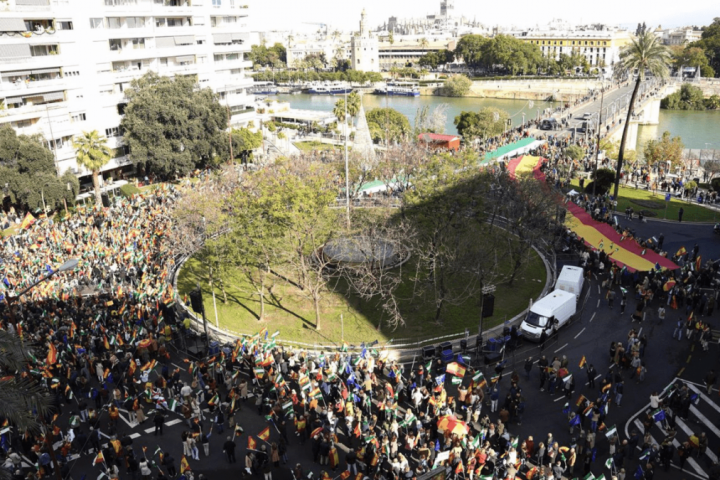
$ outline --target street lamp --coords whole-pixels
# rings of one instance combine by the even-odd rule
[[[28,287],[18,294],[13,296],[8,295],[5,299],[7,303],[10,319],[13,324],[18,324],[15,315],[12,303],[39,284],[46,281],[59,272],[64,272],[72,270],[78,265],[79,261],[73,258],[65,261],[58,269],[49,273]],[[49,441],[49,431],[44,418],[40,415],[41,422],[45,430],[45,440],[49,447],[49,454],[58,480],[62,480],[62,474],[53,448]],[[23,354],[24,356],[24,349],[22,349]]]

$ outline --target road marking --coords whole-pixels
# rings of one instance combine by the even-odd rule
[[[586,328],[584,328],[573,338],[576,339],[584,332]]]
[[[596,312],[594,312],[589,321],[590,324],[593,320],[596,314]]]
[[[643,328],[641,327],[638,332],[637,335],[637,337],[641,337],[640,336],[642,332]]]
[[[702,423],[713,432],[716,436],[720,437],[720,430],[713,425],[695,406],[691,405],[690,410],[700,421]],[[713,452],[708,447],[705,452],[708,456],[713,462],[717,462],[719,457]]]
[[[686,461],[691,466],[696,470],[697,474],[684,470],[684,473],[689,473],[700,478],[708,478],[708,476],[694,459],[690,455]],[[637,418],[633,421],[641,433],[645,433],[644,428],[641,422]],[[681,446],[677,439],[673,439],[673,445],[676,449]],[[659,445],[652,435],[650,435],[652,442]],[[679,467],[671,463],[672,466],[679,469]],[[637,449],[642,451],[641,447],[638,445]]]
[[[598,299],[597,303],[597,307],[595,308],[599,308],[599,307],[601,300],[602,299]]]
[[[600,378],[603,375],[599,374],[593,379],[596,380]],[[586,382],[585,384],[586,386],[589,385],[590,382]]]
[[[169,421],[165,423],[165,426],[172,426],[181,422],[182,422],[182,419],[181,419],[177,418],[179,419],[174,419]]]
[[[554,354],[555,353],[557,353],[568,345],[568,343],[566,343],[566,344],[559,348],[560,349],[555,350]]]
[[[693,383],[690,383],[687,381],[684,382],[688,383],[688,387],[696,393],[712,407],[718,412],[720,413],[720,406],[719,406],[714,402],[705,394],[698,389]]]
[[[132,434],[128,436],[133,439],[140,437],[142,435],[139,433],[132,433]]]
[[[554,402],[560,401],[561,400],[567,397],[564,396],[564,395],[554,400]]]

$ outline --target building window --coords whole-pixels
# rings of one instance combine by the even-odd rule
[[[79,122],[86,121],[86,113],[78,113],[71,116],[71,119],[73,123]]]
[[[56,21],[56,28],[59,30],[73,30],[73,25],[72,21]]]
[[[222,6],[222,0],[212,0],[212,4],[214,8],[218,8]]]
[[[122,133],[121,129],[118,125],[118,127],[114,127],[105,129],[105,136],[108,138],[116,137],[122,135]]]
[[[91,17],[90,22],[91,29],[103,29],[104,25],[103,18],[92,18]]]

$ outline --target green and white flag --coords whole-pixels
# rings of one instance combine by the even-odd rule
[[[271,336],[272,338],[276,338],[280,333],[279,329],[278,331],[275,331]]]
[[[292,409],[293,405],[292,401],[289,401],[282,405],[283,410],[287,410],[285,411]]]
[[[568,374],[567,376],[563,378],[563,382],[567,382],[572,378],[572,374]]]
[[[605,463],[606,468],[610,469],[612,468],[613,460],[612,458],[608,458],[606,462]]]
[[[617,429],[615,425],[611,426],[606,433],[606,437],[609,438],[610,438],[617,435]]]
[[[481,475],[479,476],[479,480],[493,480],[493,474],[489,474],[491,475]]]
[[[479,371],[472,377],[472,379],[475,383],[476,382],[480,379],[483,378],[483,373]]]
[[[518,438],[516,437],[512,439],[511,446],[511,447],[515,449],[519,448],[518,447]]]
[[[453,376],[451,379],[451,383],[454,385],[457,385],[462,384],[462,378],[457,377]]]
[[[601,475],[595,478],[595,480],[605,480],[604,474],[601,474]]]
[[[590,473],[583,477],[583,480],[594,480],[595,478],[591,471]]]
[[[471,443],[471,445],[474,449],[478,449],[480,445],[480,436],[479,434],[475,436]]]
[[[431,369],[432,365],[432,360],[430,360],[430,362],[429,360],[425,366],[425,370],[429,371]]]
[[[177,405],[177,401],[173,399],[168,402],[168,409],[173,412],[174,412]]]

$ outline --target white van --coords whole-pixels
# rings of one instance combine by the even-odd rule
[[[576,295],[576,301],[579,300],[582,290],[584,282],[584,270],[580,267],[565,265],[562,269],[560,274],[557,279],[555,289],[560,289]]]
[[[539,341],[544,330],[548,337],[558,329],[568,323],[571,318],[576,312],[576,298],[574,294],[563,290],[556,289],[548,295],[534,303],[520,326],[520,330],[524,337],[530,340]]]

